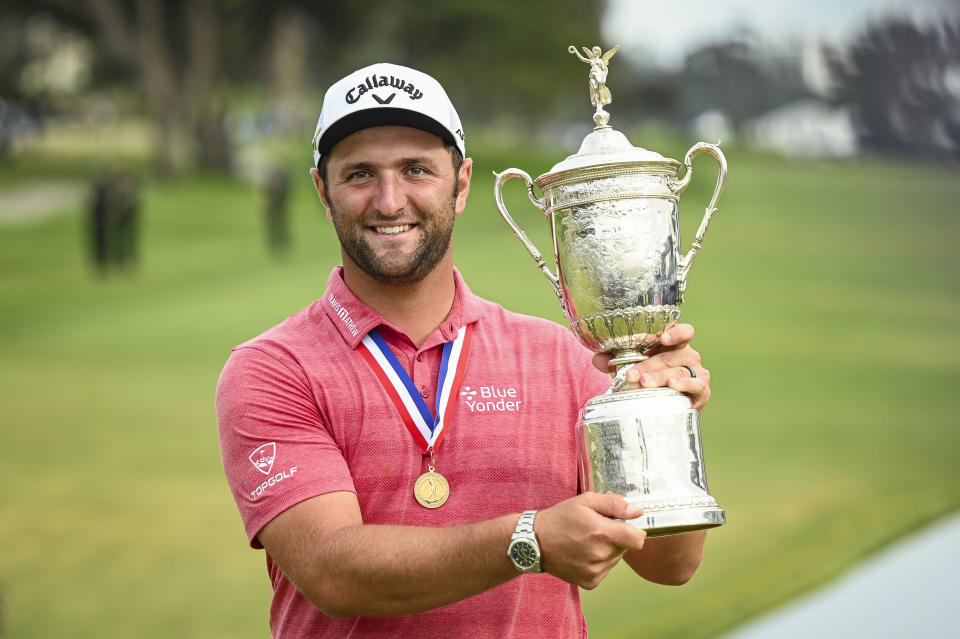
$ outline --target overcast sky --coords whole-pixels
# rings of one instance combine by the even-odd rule
[[[836,42],[857,33],[869,18],[890,13],[911,16],[922,22],[934,21],[949,11],[958,11],[959,0],[677,0],[671,3],[660,0],[609,0],[609,9],[604,18],[604,50],[617,43],[622,46],[620,53],[632,58],[639,63],[671,68],[679,67],[686,52],[698,46],[723,39],[746,27],[774,41],[794,35],[800,37],[810,36]]]

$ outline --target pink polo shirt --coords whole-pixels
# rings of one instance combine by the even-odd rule
[[[364,523],[427,526],[458,525],[531,509],[544,509],[578,493],[575,423],[586,400],[605,391],[611,381],[590,364],[591,356],[564,327],[542,319],[515,314],[473,295],[456,271],[456,296],[448,318],[418,349],[407,336],[364,305],[347,288],[337,266],[321,299],[258,337],[235,347],[222,373],[217,390],[217,409],[222,456],[226,475],[252,547],[261,548],[256,535],[277,514],[306,499],[336,490],[356,493]],[[274,637],[581,637],[587,635],[577,588],[549,575],[523,575],[477,596],[424,613],[390,618],[327,618],[302,596],[267,555],[268,571],[275,591],[269,620]],[[406,429],[386,391],[357,349],[363,336],[377,327],[432,410],[443,346],[465,324],[473,324],[472,343],[460,391],[435,458],[436,468],[450,483],[450,498],[440,509],[425,509],[414,500],[413,484],[429,462]]]

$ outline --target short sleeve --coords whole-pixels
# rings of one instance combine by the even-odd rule
[[[251,547],[262,548],[256,536],[269,521],[295,504],[318,495],[336,491],[356,491],[342,452],[328,430],[309,383],[301,367],[291,358],[287,360],[253,346],[242,346],[234,350],[222,371],[217,388],[216,405],[221,455],[227,480],[240,512]]]

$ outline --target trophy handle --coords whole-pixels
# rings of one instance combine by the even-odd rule
[[[508,211],[502,197],[503,183],[512,178],[521,178],[526,186],[527,194],[531,202],[538,210],[545,211],[544,198],[539,198],[534,194],[532,181],[529,175],[524,171],[513,167],[499,173],[493,172],[496,177],[494,191],[496,203],[501,214],[516,236],[523,244],[533,258],[539,268],[550,282],[556,293],[562,308],[566,311],[559,279],[547,266],[540,252],[518,225]]]
[[[706,152],[715,157],[719,165],[719,172],[716,186],[690,250],[680,261],[678,277],[680,303],[682,302],[687,281],[687,276],[693,260],[696,254],[700,249],[712,216],[716,211],[716,205],[725,185],[727,170],[727,165],[725,157],[718,145],[700,142],[690,148],[686,154],[684,160],[686,171],[682,179],[672,185],[672,189],[678,196],[689,185],[693,172],[692,160],[694,156],[702,152]]]

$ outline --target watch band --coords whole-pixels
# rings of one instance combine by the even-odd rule
[[[534,531],[534,521],[538,511],[532,510],[523,512],[518,521],[514,532],[511,537],[511,542],[507,553],[517,570],[523,573],[538,573],[543,572],[542,559],[538,541]],[[513,554],[514,550],[518,551],[518,556]]]
[[[514,534],[521,533],[531,533],[535,532],[533,528],[535,517],[538,511],[534,510],[524,512],[519,519]]]

